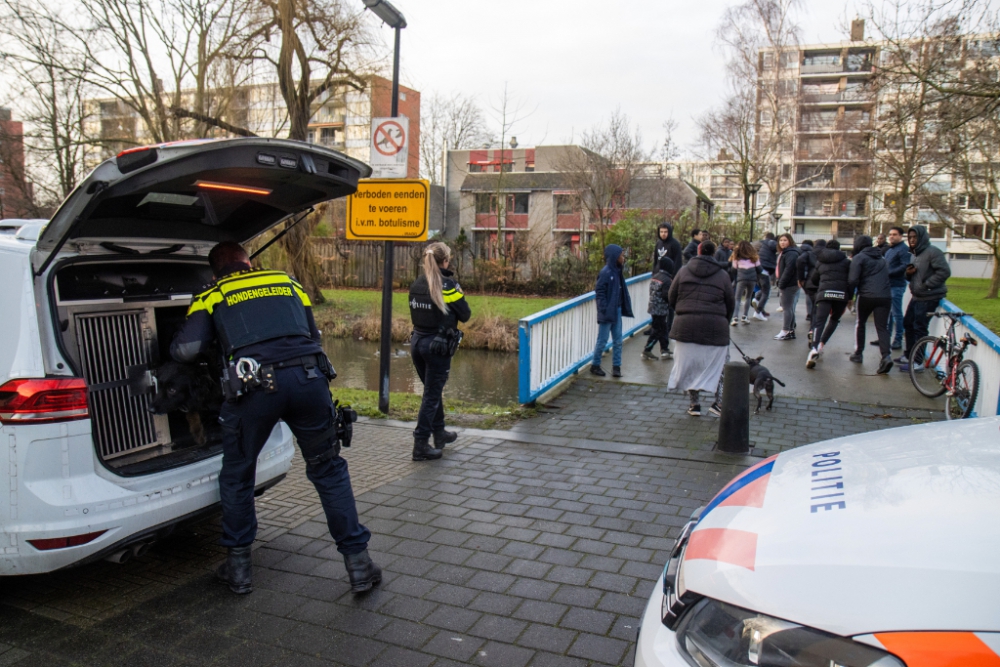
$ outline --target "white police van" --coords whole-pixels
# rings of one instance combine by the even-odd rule
[[[318,203],[352,193],[371,168],[341,154],[299,142],[254,138],[174,143],[128,150],[98,166],[61,206],[50,221],[0,221],[0,311],[4,316],[0,329],[0,576],[46,572],[106,557],[122,561],[173,529],[178,523],[212,510],[220,502],[217,479],[221,464],[221,442],[213,414],[203,420],[204,433],[181,414],[155,415],[150,410],[151,390],[148,371],[167,359],[172,335],[183,322],[190,299],[212,279],[206,256],[213,245],[224,240],[245,242]],[[289,468],[293,447],[290,429],[279,423],[260,455],[256,481],[259,491],[279,482]]]

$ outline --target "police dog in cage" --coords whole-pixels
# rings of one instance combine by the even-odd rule
[[[207,441],[205,429],[201,419],[202,412],[219,410],[224,399],[217,374],[211,364],[205,363],[184,364],[170,360],[158,367],[154,372],[155,382],[155,393],[150,405],[150,411],[156,414],[165,414],[179,410],[185,414],[192,438],[197,445],[204,445]]]

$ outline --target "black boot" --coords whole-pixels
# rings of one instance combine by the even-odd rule
[[[382,571],[371,559],[366,549],[365,550],[359,553],[344,556],[345,566],[350,580],[352,593],[356,595],[366,593],[382,581]]]
[[[436,460],[441,458],[443,454],[442,449],[433,448],[429,444],[429,438],[415,438],[412,456],[412,461]]]
[[[227,560],[217,569],[216,574],[218,580],[227,584],[232,591],[237,594],[246,594],[252,592],[252,575],[251,546],[229,548]]]
[[[458,438],[458,434],[442,429],[442,430],[433,434],[434,446],[437,449],[443,449],[448,444],[455,442]]]

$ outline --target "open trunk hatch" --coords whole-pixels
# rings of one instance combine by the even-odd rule
[[[370,175],[369,166],[338,153],[305,143],[278,139],[246,138],[229,140],[184,142],[131,150],[101,164],[66,200],[39,236],[35,261],[36,273],[66,241],[79,240],[128,244],[129,240],[158,240],[167,244],[193,242],[249,241],[284,219],[321,202],[353,194],[359,178]]]

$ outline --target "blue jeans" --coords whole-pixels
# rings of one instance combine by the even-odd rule
[[[617,311],[615,322],[611,323],[599,323],[599,330],[593,356],[592,363],[593,366],[600,366],[601,362],[601,358],[608,339],[609,335],[612,337],[613,345],[613,366],[620,367],[622,358],[622,318],[620,307]]]
[[[906,286],[891,286],[891,309],[889,323],[889,332],[893,344],[902,344],[905,329],[904,326],[904,315],[902,306],[903,298],[906,290]]]
[[[333,423],[333,407],[328,380],[322,375],[310,378],[303,366],[276,370],[277,391],[271,393],[261,390],[250,392],[234,402],[228,401],[221,407],[219,420],[222,430],[223,461],[219,480],[222,509],[222,547],[240,547],[252,544],[258,528],[254,507],[254,492],[257,458],[279,419],[283,419],[298,439],[307,439],[326,432]],[[326,516],[328,528],[342,554],[351,555],[365,550],[371,534],[359,521],[346,460],[337,455],[320,463],[307,464],[306,475],[316,489]],[[329,449],[328,443],[310,450],[310,457]]]

